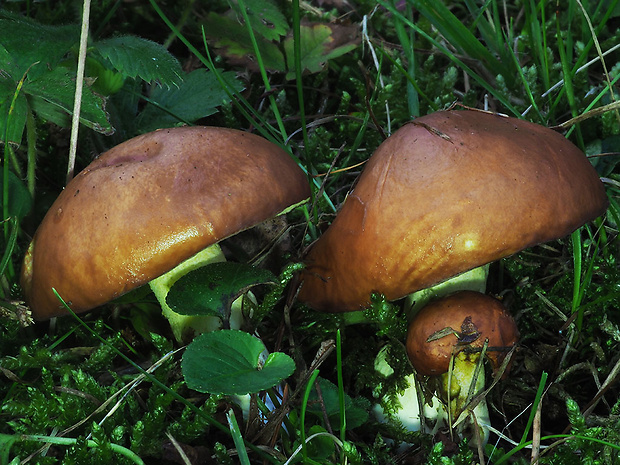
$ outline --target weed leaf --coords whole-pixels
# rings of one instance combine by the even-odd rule
[[[215,74],[204,69],[197,69],[186,76],[178,88],[174,87],[170,88],[157,87],[153,89],[149,100],[155,104],[147,106],[138,119],[138,126],[143,133],[165,127],[170,127],[182,123],[191,123],[197,120],[211,115],[217,112],[218,107],[230,101],[226,92],[219,83]],[[233,72],[219,72],[230,88],[238,92],[243,89],[241,82],[237,80]]]
[[[242,264],[230,262],[223,262],[208,265],[192,271],[175,282],[166,298],[166,302],[174,312],[185,315],[215,315],[224,318],[233,301],[252,287],[260,284],[275,283],[276,277],[269,271]]]
[[[357,40],[349,27],[333,25],[318,23],[320,24],[304,25],[300,26],[301,58],[302,70],[306,70],[312,73],[318,72],[322,70],[328,60],[342,55],[352,50],[357,47]],[[294,55],[293,38],[291,37],[284,41],[284,45],[289,72],[287,75],[288,80],[294,78]]]
[[[295,369],[295,365],[292,359],[286,354],[277,352],[270,354],[262,364],[261,356],[265,351],[264,344],[257,338],[245,332],[236,330],[221,330],[200,335],[189,345],[183,357],[182,364],[182,371],[188,387],[200,392],[207,393],[229,395],[241,395],[258,392],[274,386],[293,373]]]
[[[146,39],[134,36],[121,36],[97,42],[95,46],[101,55],[109,60],[113,68],[130,77],[138,77],[148,82],[156,82],[167,87],[174,85],[178,86],[182,80],[182,70],[179,63],[162,45]]]
[[[38,115],[60,126],[66,127],[70,125],[70,117],[73,109],[75,92],[75,78],[66,68],[58,67],[46,73],[36,80],[27,82],[23,89],[31,97],[30,102],[33,109]],[[96,94],[86,85],[83,90],[80,117],[81,123],[99,132],[108,135],[115,131],[108,120],[108,115],[104,110],[104,99]]]
[[[289,26],[285,16],[271,0],[244,0],[245,7],[254,33],[259,35],[268,40],[279,40],[279,38],[287,33]],[[236,2],[230,2],[231,6],[236,10],[240,19],[242,16],[239,10],[240,5]]]

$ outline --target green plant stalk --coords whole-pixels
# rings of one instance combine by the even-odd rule
[[[562,439],[566,440],[573,439],[578,439],[597,443],[614,449],[620,451],[620,445],[614,444],[600,439],[582,435],[562,434],[555,435],[542,436],[539,440],[544,441],[552,439]],[[523,449],[531,445],[534,441],[531,440],[521,443],[492,463],[495,465],[500,465],[508,460],[512,456]]]
[[[237,452],[241,465],[250,465],[250,461],[247,452],[241,432],[237,423],[234,412],[231,408],[226,414],[227,419],[231,433]]]
[[[204,419],[208,424],[216,428],[225,434],[230,435],[230,429],[201,410],[191,402],[188,401],[175,391],[166,385],[127,356],[112,345],[98,333],[92,330],[67,304],[53,287],[53,291],[59,301],[70,314],[77,320],[78,324],[82,326],[127,363],[144,376],[151,382],[158,387],[188,408],[197,415]],[[277,460],[269,454],[267,454],[259,447],[249,442],[245,445],[258,454],[267,461],[277,465]]]
[[[559,52],[563,75],[564,87],[571,112],[573,118],[578,115],[578,111],[575,96],[572,78],[573,78],[570,67],[560,27],[559,16],[556,19],[556,29],[557,27],[556,35],[558,44],[557,47]],[[577,134],[578,144],[581,148],[586,147],[579,127],[577,127]]]
[[[12,267],[10,258],[14,249],[16,243],[19,230],[19,226],[17,218],[12,217],[4,221],[10,225],[10,233],[5,244],[5,248],[3,252],[2,258],[0,262],[0,276],[3,276],[8,267],[9,271]],[[1,290],[4,292],[4,289]]]
[[[257,41],[248,16],[244,0],[238,0],[240,10],[244,19],[257,60],[257,64],[266,90],[269,94],[268,98],[281,134],[282,140],[286,140],[288,138],[281,115],[274,97],[271,92],[271,87]]]
[[[305,417],[308,402],[311,391],[317,378],[319,374],[319,370],[315,369],[311,375],[306,386],[302,400],[301,408],[300,413],[300,424],[299,428],[300,432],[300,441],[302,449],[302,454],[304,461],[304,463],[308,460],[306,444]]]
[[[338,328],[336,335],[337,380],[338,384],[339,409],[340,423],[340,439],[343,444],[346,440],[346,413],[345,398],[342,365],[342,353],[341,332]],[[346,462],[346,458],[344,449],[341,449],[341,461],[344,465]]]
[[[33,441],[61,445],[73,445],[77,444],[78,440],[74,438],[68,438],[51,436],[37,435],[19,435],[17,439],[24,441]],[[110,442],[109,446],[111,450],[129,459],[138,465],[144,465],[144,463],[140,457],[130,450],[122,446]],[[100,444],[93,440],[86,440],[86,446],[90,448],[96,448],[100,447]]]
[[[84,80],[86,55],[87,51],[90,9],[91,0],[83,0],[83,7],[81,27],[80,43],[77,66],[75,94],[71,128],[69,155],[66,180],[67,184],[73,178],[76,158],[80,115]]]
[[[572,249],[573,255],[573,264],[574,268],[573,273],[573,292],[571,313],[577,311],[580,305],[581,285],[582,263],[582,251],[581,228],[579,230],[575,231],[571,234]],[[581,331],[583,322],[583,309],[581,309],[578,314],[576,323],[578,331]]]
[[[412,28],[408,36],[402,22],[398,21],[395,24],[395,30],[404,51],[405,56],[407,60],[407,69],[405,72],[407,79],[407,100],[409,117],[414,118],[420,116],[418,86],[414,84],[416,75],[416,66],[414,49],[415,37],[415,32]],[[407,2],[406,7],[407,17],[411,20],[413,15],[411,5]],[[380,49],[384,56],[389,54],[384,53],[383,48]],[[395,63],[392,59],[388,55],[388,59]],[[402,67],[399,68],[404,71]]]
[[[519,77],[530,102],[531,106],[535,111],[540,121],[543,123],[544,119],[539,109],[528,82],[523,72],[523,70],[514,51],[509,47],[510,54],[513,61],[518,72]]]
[[[300,116],[300,121],[304,146],[304,151],[309,171],[314,171],[313,155],[306,149],[309,145],[308,134],[306,125],[305,106],[303,92],[303,82],[301,60],[300,8],[299,4],[299,0],[292,0],[293,38],[294,58],[295,74],[297,91]]]
[[[547,372],[543,371],[541,377],[539,384],[529,417],[521,439],[520,444],[524,443],[528,435],[533,423],[536,411],[541,400],[545,390],[545,386],[548,376]]]
[[[36,164],[37,142],[36,124],[34,116],[31,109],[28,108],[26,119],[27,150],[27,187],[33,201],[35,197],[36,181]]]

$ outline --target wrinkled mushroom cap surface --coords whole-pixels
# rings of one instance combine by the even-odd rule
[[[448,372],[451,355],[466,349],[481,349],[488,337],[487,357],[490,361],[494,370],[500,366],[508,351],[518,342],[519,334],[515,321],[500,301],[492,297],[473,291],[460,291],[430,303],[422,309],[409,324],[406,347],[408,355],[414,367],[419,374],[433,376]],[[450,328],[461,334],[459,345],[459,335],[452,333],[429,342],[428,338],[444,328]]]
[[[401,128],[383,142],[369,160],[357,184],[326,233],[315,243],[308,254],[299,298],[317,310],[339,312],[359,310],[368,305],[371,293],[376,290],[393,300],[443,281],[463,272],[510,255],[528,247],[565,236],[606,211],[607,200],[604,188],[597,174],[583,153],[561,135],[545,127],[517,119],[475,111],[442,111],[419,118]]]
[[[308,198],[310,194],[306,176],[284,150],[259,136],[232,129],[205,127],[185,127],[160,130],[133,138],[104,153],[74,178],[55,201],[36,232],[24,261],[21,286],[36,319],[43,319],[65,313],[54,294],[53,287],[76,312],[88,310],[117,297],[161,275],[208,246],[257,224]]]

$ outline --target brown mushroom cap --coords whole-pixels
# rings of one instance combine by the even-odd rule
[[[21,280],[26,299],[36,319],[44,319],[64,313],[52,288],[77,312],[85,311],[115,298],[161,275],[208,246],[277,215],[290,206],[303,202],[310,194],[307,177],[284,150],[259,136],[237,130],[211,127],[184,127],[160,130],[133,138],[104,153],[71,181],[52,206],[36,232],[24,261]]]
[[[519,334],[515,321],[501,302],[494,298],[474,291],[460,291],[432,302],[420,310],[409,325],[406,345],[409,358],[418,374],[433,376],[448,372],[451,355],[466,349],[481,349],[488,337],[487,357],[490,361],[494,370],[500,366],[508,350],[518,342]],[[454,332],[429,342],[428,338],[445,328],[452,328]],[[455,332],[461,333],[460,338]]]
[[[476,111],[442,111],[419,118],[401,128],[384,141],[369,160],[357,184],[328,230],[314,245],[307,256],[299,298],[317,310],[337,312],[360,310],[368,305],[372,291],[382,292],[388,300],[395,300],[415,291],[426,288],[466,271],[510,255],[528,247],[565,236],[606,211],[607,200],[604,188],[596,172],[582,152],[561,135],[545,127],[517,119]]]

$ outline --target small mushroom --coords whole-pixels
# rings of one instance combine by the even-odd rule
[[[405,125],[383,142],[369,160],[353,191],[349,194],[335,220],[307,254],[299,299],[318,311],[345,312],[360,310],[368,306],[372,292],[380,292],[389,300],[395,300],[534,245],[566,236],[580,226],[604,213],[607,207],[606,193],[597,173],[581,151],[561,135],[545,127],[521,120],[484,112],[469,111],[442,111],[419,118]]]
[[[440,382],[440,397],[448,407],[450,423],[459,416],[467,406],[472,397],[484,389],[485,381],[484,369],[477,369],[480,361],[480,356],[483,352],[494,371],[498,370],[509,352],[518,342],[519,334],[515,321],[500,301],[487,295],[472,291],[460,291],[431,302],[419,311],[409,324],[406,345],[408,355],[418,375],[436,377]],[[482,409],[477,415],[488,416],[484,399],[480,403]],[[509,363],[504,374],[509,370]]]
[[[306,176],[288,154],[278,146],[258,136],[237,130],[211,127],[184,127],[160,130],[133,138],[107,151],[89,165],[70,182],[51,207],[35,234],[24,259],[21,282],[25,297],[35,318],[40,320],[67,313],[51,289],[56,290],[75,312],[83,312],[103,304],[166,273],[196,254],[226,238],[282,213],[307,200],[310,194]],[[217,248],[202,254],[208,255],[207,261],[223,260],[221,253]],[[199,266],[205,260],[194,260],[189,266]]]

